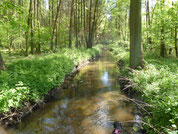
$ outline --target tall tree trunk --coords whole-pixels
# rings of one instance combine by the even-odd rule
[[[141,21],[141,0],[131,0],[130,11],[130,67],[133,69],[137,68],[139,66],[144,67],[142,51],[141,40],[142,42],[141,26],[142,28]]]
[[[161,44],[160,55],[161,57],[165,57],[166,53],[165,42],[164,27],[162,24],[161,29]]]
[[[57,24],[59,11],[61,3],[61,0],[58,0],[57,13],[56,14],[55,21],[53,26],[53,30],[51,40],[51,51],[54,51],[54,38],[56,26]]]
[[[75,34],[76,38],[75,47],[78,48],[78,22],[79,24],[78,19],[78,0],[76,0],[75,3],[75,11],[74,18],[75,24],[74,22],[75,26]]]
[[[32,17],[31,13],[32,15],[32,0],[30,0],[29,14],[27,24],[28,25],[26,33],[26,57],[28,55],[29,41],[29,33],[30,25]]]
[[[84,17],[83,18],[84,22],[83,27],[84,25],[83,29],[84,33],[85,42],[87,45],[87,41],[86,28],[86,0],[83,0],[83,5],[84,13]]]
[[[94,39],[96,30],[96,17],[98,4],[98,0],[95,0],[95,3],[94,14],[92,26],[91,37],[92,46],[94,42],[93,43]]]
[[[177,36],[177,26],[175,26],[175,47],[176,57],[178,57],[178,49]]]
[[[87,44],[87,48],[92,48],[92,44],[93,46],[92,41],[92,0],[90,0],[90,4],[89,15],[89,35],[87,36],[89,36]]]
[[[55,40],[55,48],[57,48],[58,44],[58,22],[57,20],[56,29],[56,33],[55,37],[56,35]]]
[[[149,0],[147,0],[146,3],[146,23],[147,29],[150,29],[151,27],[151,22],[150,11]],[[152,40],[150,34],[150,32],[147,32],[147,36],[148,44],[152,44]]]
[[[33,21],[34,23],[33,18],[33,13],[31,13],[31,54],[34,54],[34,30],[33,25],[34,27]],[[36,8],[32,6],[32,12],[34,12],[34,8]]]
[[[164,31],[165,33],[164,23],[165,23],[162,17],[161,20],[161,38],[160,51],[160,55],[161,57],[165,57],[166,53],[165,40],[165,35]],[[165,1],[166,0],[162,0],[161,3],[160,7],[161,6],[161,12],[163,10],[162,7],[163,8]]]
[[[74,0],[72,0],[71,3],[70,17],[70,23],[69,36],[69,48],[73,47],[72,46],[72,28],[73,16],[73,12]]]
[[[6,68],[5,64],[2,57],[1,52],[0,55],[0,70],[5,70]]]
[[[38,30],[38,42],[37,49],[37,53],[40,53],[41,51],[41,40],[40,37],[41,39],[40,34],[40,18],[41,18],[39,14],[41,7],[40,0],[37,0],[37,16]]]

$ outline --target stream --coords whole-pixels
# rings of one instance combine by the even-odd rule
[[[62,94],[59,100],[50,102],[46,104],[41,108],[36,111],[29,116],[16,128],[9,130],[9,134],[111,134],[113,130],[113,121],[128,122],[126,121],[134,120],[135,117],[134,112],[134,108],[133,104],[129,102],[125,99],[125,95],[120,89],[120,87],[117,81],[118,73],[118,69],[116,63],[111,55],[107,50],[103,50],[103,51],[99,60],[90,63],[86,66],[80,69],[76,76],[72,80],[68,82],[70,88],[63,90]],[[124,127],[127,131],[131,133],[133,125],[132,123],[124,123]],[[124,130],[123,133],[128,134]]]

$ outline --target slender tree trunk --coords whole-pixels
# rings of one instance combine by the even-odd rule
[[[49,7],[49,12],[48,10],[49,18],[49,25],[50,27],[52,23],[51,20],[51,0],[48,1]]]
[[[166,54],[165,41],[164,28],[163,24],[161,27],[161,46],[160,55],[161,57],[165,57]]]
[[[33,18],[33,14],[32,12],[31,14],[31,54],[34,54],[34,30],[33,25],[34,27],[33,21],[34,23]],[[32,5],[32,11],[33,12],[34,9]]]
[[[54,0],[50,0],[52,1],[52,5],[51,16],[52,16],[51,20],[53,21],[51,21],[53,26],[54,22]]]
[[[0,52],[0,70],[5,70],[6,68],[4,61]]]
[[[40,37],[41,39],[40,34],[40,17],[39,13],[41,8],[40,0],[37,0],[37,16],[38,30],[38,40],[37,53],[40,53],[41,51],[41,40]]]
[[[29,14],[27,24],[28,25],[26,33],[26,57],[28,55],[29,41],[29,33],[30,25],[32,17],[31,13],[32,15],[32,0],[30,0]]]
[[[178,57],[178,49],[177,36],[177,26],[175,26],[175,47],[176,57]]]
[[[142,27],[141,22],[141,0],[131,0],[130,11],[130,67],[133,69],[137,68],[139,66],[144,67],[142,51],[141,40],[142,40],[141,27]]]
[[[76,0],[75,3],[76,3],[75,6],[75,13],[74,17],[75,25],[75,34],[76,38],[75,47],[78,48],[78,22],[79,24],[78,19],[78,0]]]
[[[84,30],[83,28],[84,34],[85,42],[87,45],[87,41],[86,28],[86,8],[85,10],[86,6],[86,0],[83,0],[83,4],[84,12],[84,19],[83,17],[84,23],[84,28],[83,26]]]
[[[95,4],[94,13],[93,21],[91,34],[91,38],[92,46],[94,42],[93,42],[95,37],[96,27],[96,17],[98,4],[98,0],[95,0]]]
[[[58,19],[58,16],[61,3],[61,0],[58,0],[58,3],[56,16],[54,24],[53,29],[51,40],[51,50],[54,51],[54,40],[53,42],[54,39],[55,31]]]
[[[93,46],[92,41],[92,0],[90,0],[90,4],[89,15],[89,36],[87,44],[87,48],[92,48],[92,44]]]
[[[161,17],[161,38],[160,51],[160,55],[161,57],[165,57],[166,53],[165,40],[165,32],[164,34],[165,30],[164,25],[164,21]],[[163,10],[162,7],[164,6],[165,0],[162,0],[161,3],[161,12]]]
[[[70,23],[69,36],[69,48],[73,47],[72,46],[72,29],[73,15],[73,10],[74,0],[71,1],[71,5],[70,18]]]
[[[146,23],[147,29],[150,29],[151,27],[151,22],[150,13],[149,0],[147,0],[146,3],[146,8],[147,6],[146,10],[147,14],[146,12]],[[150,34],[150,32],[147,32],[147,38],[148,44],[152,44],[152,40]]]
[[[55,48],[57,48],[58,44],[58,20],[57,22],[56,27],[56,31],[55,44]]]

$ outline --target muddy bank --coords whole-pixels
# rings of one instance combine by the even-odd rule
[[[71,75],[67,76],[65,76],[65,80],[64,81],[60,86],[56,88],[52,88],[48,93],[48,94],[43,97],[38,103],[34,102],[27,101],[23,102],[23,107],[21,108],[12,108],[9,112],[0,114],[0,125],[6,128],[9,128],[14,127],[21,122],[32,113],[38,109],[42,107],[47,103],[51,101],[59,99],[64,89],[65,89],[70,85],[67,85],[68,81],[69,83],[73,77],[77,74],[79,69],[85,66],[91,62],[99,58],[101,56],[96,56],[98,57],[93,57],[88,61],[86,61],[80,64],[81,65],[76,65]]]

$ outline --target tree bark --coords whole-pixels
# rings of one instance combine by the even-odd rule
[[[70,23],[69,36],[69,48],[73,47],[72,46],[72,29],[73,15],[73,8],[74,0],[71,1],[71,5],[70,18]]]
[[[90,4],[89,15],[89,34],[88,37],[89,35],[87,43],[87,48],[92,48],[92,0],[90,0]]]
[[[61,0],[58,0],[57,12],[56,15],[54,24],[53,29],[51,40],[51,51],[54,51],[54,38],[56,26],[58,18],[59,11],[61,3]]]
[[[41,18],[39,14],[39,13],[41,9],[41,7],[40,0],[37,0],[37,16],[38,30],[38,42],[37,49],[37,53],[40,53],[41,51],[41,40],[40,37],[41,39],[40,34],[40,18]]]
[[[151,28],[151,24],[150,11],[149,0],[147,0],[146,3],[146,8],[147,6],[146,11],[146,25],[149,30]],[[148,44],[152,44],[152,40],[150,34],[150,32],[147,32],[147,38]]]
[[[31,11],[31,54],[34,54],[34,27],[33,29],[34,26],[33,21],[34,23],[33,18],[33,13],[32,12],[34,12],[35,7],[35,4],[34,7],[32,5],[32,11],[31,9],[32,13]],[[34,14],[35,14],[36,13],[34,13]]]
[[[29,14],[27,22],[28,28],[27,26],[26,37],[26,57],[28,55],[29,41],[29,33],[30,25],[32,17],[32,0],[30,0]]]
[[[175,47],[176,57],[178,57],[178,50],[177,37],[177,26],[175,26]]]
[[[75,47],[78,48],[78,22],[79,24],[78,19],[78,0],[76,0],[75,3],[75,7],[74,20],[75,24],[74,22],[75,26],[75,34],[76,38]]]
[[[141,28],[141,0],[131,0],[130,11],[130,67],[133,69],[135,69],[140,66],[143,68],[144,66],[142,51],[142,47],[141,43],[142,39]]]
[[[160,55],[161,57],[165,57],[166,53],[165,40],[165,35],[164,31],[165,31],[164,25],[164,21],[161,17],[161,38],[160,51]],[[163,10],[162,7],[164,6],[165,0],[161,1],[161,6],[160,4],[161,8],[161,12]]]
[[[6,68],[3,58],[0,52],[0,70],[5,70]]]

